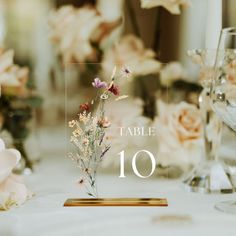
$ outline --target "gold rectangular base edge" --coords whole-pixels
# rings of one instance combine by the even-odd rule
[[[148,207],[167,207],[168,205],[167,199],[163,198],[98,198],[94,199],[88,198],[81,198],[75,199],[67,199],[64,204],[64,207],[74,207],[93,206],[113,206],[132,206],[137,207],[141,206]]]

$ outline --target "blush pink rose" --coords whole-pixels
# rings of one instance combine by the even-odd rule
[[[182,143],[188,141],[196,140],[200,138],[201,138],[202,131],[202,127],[201,118],[200,112],[195,105],[189,104],[185,102],[181,102],[181,103],[173,107],[173,110],[170,117],[169,118],[169,126],[175,134],[179,142]]]
[[[182,102],[176,105],[172,104],[166,104],[160,101],[158,103],[158,111],[159,115],[154,122],[154,124],[157,130],[158,146],[158,162],[164,166],[173,165],[177,165],[184,169],[188,167],[192,164],[196,164],[200,159],[202,144],[202,124],[201,119],[200,112],[195,105],[189,104],[185,102]]]

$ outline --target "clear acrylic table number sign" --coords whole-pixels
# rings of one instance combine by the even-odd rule
[[[70,158],[78,170],[77,180],[78,192],[78,198],[68,198],[64,204],[65,207],[74,206],[167,206],[167,200],[163,198],[158,198],[143,195],[140,197],[127,196],[127,192],[123,197],[121,190],[117,196],[115,193],[104,193],[105,186],[101,186],[102,180],[98,185],[97,176],[104,170],[104,166],[114,166],[113,162],[120,167],[114,171],[113,175],[109,175],[111,182],[124,183],[128,177],[126,178],[125,160],[128,156],[132,156],[131,165],[132,170],[130,174],[138,176],[141,179],[147,179],[152,175],[156,167],[156,161],[153,153],[145,148],[133,150],[132,155],[126,153],[126,141],[124,137],[120,136],[120,131],[117,126],[121,126],[120,118],[129,115],[123,106],[118,104],[124,104],[128,98],[128,94],[122,94],[122,85],[118,81],[124,75],[121,70],[122,68],[115,67],[111,70],[109,75],[104,75],[101,71],[101,63],[79,64],[74,64],[67,64],[65,68],[65,112],[66,150],[65,155]],[[150,165],[148,173],[144,173],[139,170],[138,160],[143,154]],[[136,107],[131,102],[131,108]],[[140,136],[136,141],[140,143]],[[130,140],[135,140],[135,138],[130,138]],[[119,92],[117,85],[119,83]],[[102,165],[105,159],[106,163]],[[73,73],[76,69],[77,73]]]

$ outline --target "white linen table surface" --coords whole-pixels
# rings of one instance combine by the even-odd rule
[[[66,158],[64,152],[58,148],[53,147],[44,151],[43,161],[38,165],[34,173],[26,178],[28,187],[35,193],[35,196],[21,207],[12,209],[7,212],[0,212],[0,236],[87,236],[91,235],[102,236],[108,235],[115,236],[127,235],[131,236],[166,235],[173,235],[178,236],[189,235],[193,236],[216,235],[236,236],[236,215],[228,214],[214,210],[215,203],[223,201],[236,199],[236,194],[216,195],[208,195],[192,193],[188,193],[181,188],[181,181],[157,178],[142,180],[133,176],[129,176],[125,179],[118,179],[119,172],[112,175],[101,174],[98,178],[98,184],[99,192],[101,197],[164,197],[168,199],[169,207],[70,207],[66,208],[62,205],[67,198],[82,197],[81,192],[75,183],[78,178],[78,171],[73,165],[71,161]],[[192,220],[186,221],[162,221],[154,220],[164,216],[188,217]]]

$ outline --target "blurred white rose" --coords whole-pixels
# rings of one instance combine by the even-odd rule
[[[155,59],[155,52],[150,49],[146,49],[143,44],[142,40],[133,35],[125,36],[117,43],[112,47],[106,51],[102,62],[102,66],[104,74],[109,78],[109,74],[110,75],[115,65],[120,69],[126,67],[130,70],[133,77],[142,76],[150,74],[155,74],[159,72],[161,67],[161,63]]]
[[[13,65],[6,73],[2,75],[3,82],[2,83],[2,92],[8,95],[25,96],[27,96],[29,92],[29,90],[27,87],[27,83],[29,79],[29,69],[26,67],[21,67],[17,65]]]
[[[176,105],[172,104],[166,104],[158,100],[158,111],[159,115],[154,122],[157,129],[158,147],[158,162],[163,166],[169,166],[174,165],[178,166],[184,170],[190,166],[191,164],[195,164],[199,162],[201,155],[201,150],[203,142],[202,135],[202,125],[200,113],[196,106],[183,102]]]
[[[160,74],[160,80],[162,85],[167,87],[172,85],[173,82],[182,79],[186,79],[187,75],[186,71],[183,67],[179,62],[172,62],[168,64],[163,68],[161,69]]]
[[[111,21],[115,20],[119,18],[123,15],[123,10],[125,0],[108,1],[106,0],[97,0],[97,4],[96,4],[99,11],[103,16],[106,20]]]
[[[0,140],[2,139],[4,141],[6,146],[9,147],[14,147],[14,141],[12,136],[10,132],[5,129],[3,129],[0,131]],[[0,123],[0,127],[2,128],[3,120],[1,120],[2,119],[3,119],[0,114],[0,121],[1,119]]]
[[[200,84],[204,87],[209,87],[211,83],[212,77],[214,73],[214,69],[213,69],[215,61],[217,50],[212,50],[206,49],[208,50],[188,50],[187,55],[188,53],[188,55],[192,61],[194,63],[200,66],[200,70],[199,79]]]
[[[192,62],[193,62],[198,65],[203,66],[204,64],[204,59],[205,59],[204,57],[206,56],[205,51],[201,52],[203,51],[195,50],[188,50],[187,53],[187,55],[191,58]],[[203,52],[203,56],[202,54]]]
[[[120,38],[122,34],[124,25],[120,23],[122,23],[122,21],[124,13],[124,6],[125,0],[108,1],[106,0],[97,0],[96,2],[96,6],[98,10],[104,19],[105,23],[106,21],[107,23],[101,25],[97,30],[100,35],[104,35],[103,40],[102,39],[100,45],[101,50],[104,50],[108,48],[116,42],[118,38]],[[107,35],[109,28],[113,31]],[[116,27],[114,24],[115,22],[117,25]],[[104,32],[101,34],[102,30]]]
[[[57,10],[51,13],[48,22],[50,30],[50,39],[55,43],[58,54],[62,56],[63,63],[73,62],[77,62],[81,63],[87,60],[95,61],[96,57],[96,49],[92,45],[92,41],[94,42],[100,41],[112,31],[116,27],[121,23],[119,19],[111,22],[107,22],[95,7],[90,6],[86,6],[78,8],[68,5],[70,6],[64,6]]]
[[[2,48],[0,48],[0,74],[1,74],[11,66],[13,65],[13,63],[14,51],[12,50],[8,50],[6,51]]]
[[[4,50],[2,47],[0,50],[0,82],[2,90],[2,92],[8,95],[11,95],[26,96],[28,91],[26,84],[29,78],[29,72],[28,68],[19,66],[14,64],[13,59],[14,54],[13,50]]]
[[[0,48],[0,82],[1,86],[18,86],[19,84],[19,82],[17,78],[12,72],[12,68],[14,68],[13,59],[14,55],[14,51],[12,50],[5,50],[2,48]]]
[[[181,12],[181,6],[186,7],[190,6],[190,1],[188,0],[141,0],[141,7],[147,9],[155,7],[163,7],[171,13],[174,14],[180,14]]]
[[[75,8],[72,6],[65,6],[54,12],[50,15],[49,21],[50,31],[50,39],[58,45],[58,52],[63,58],[63,62],[71,62],[75,61],[79,62],[83,62],[93,56],[94,50],[90,42],[90,38],[93,32],[98,26],[101,22],[101,17],[96,10],[96,9],[88,6],[80,8]]]
[[[5,145],[2,139],[0,139],[0,210],[7,210],[11,208],[11,207],[18,206],[22,204],[28,199],[32,197],[32,193],[27,189],[22,180],[21,177],[12,174],[12,171],[16,166],[19,162],[21,157],[20,152],[14,149],[5,149]]]
[[[14,142],[13,138],[11,134],[8,130],[4,129],[3,128],[4,121],[4,117],[2,113],[0,113],[0,151],[1,149],[1,145],[3,140],[5,144],[5,146],[10,147],[14,147]]]
[[[227,77],[227,82],[228,80],[229,84],[234,85],[236,85],[236,59],[234,60],[230,63],[229,64],[225,69],[225,70]]]
[[[152,138],[148,136],[136,136],[126,135],[127,128],[130,127],[132,133],[134,127],[143,127],[146,129],[152,125],[152,121],[142,115],[143,109],[143,102],[139,99],[127,99],[115,102],[108,103],[106,106],[106,116],[110,119],[111,125],[108,130],[107,128],[106,135],[108,139],[107,142],[111,144],[111,148],[105,157],[101,164],[103,169],[114,171],[114,169],[118,169],[120,165],[120,160],[118,155],[123,149],[125,152],[125,161],[128,172],[131,166],[130,164],[133,156],[136,152],[140,150],[145,149],[152,151],[152,147],[156,146],[151,144]],[[143,162],[142,166],[145,170],[145,161],[150,161],[145,159],[140,158],[139,163]],[[124,127],[123,132],[123,136],[120,135],[120,127]]]

